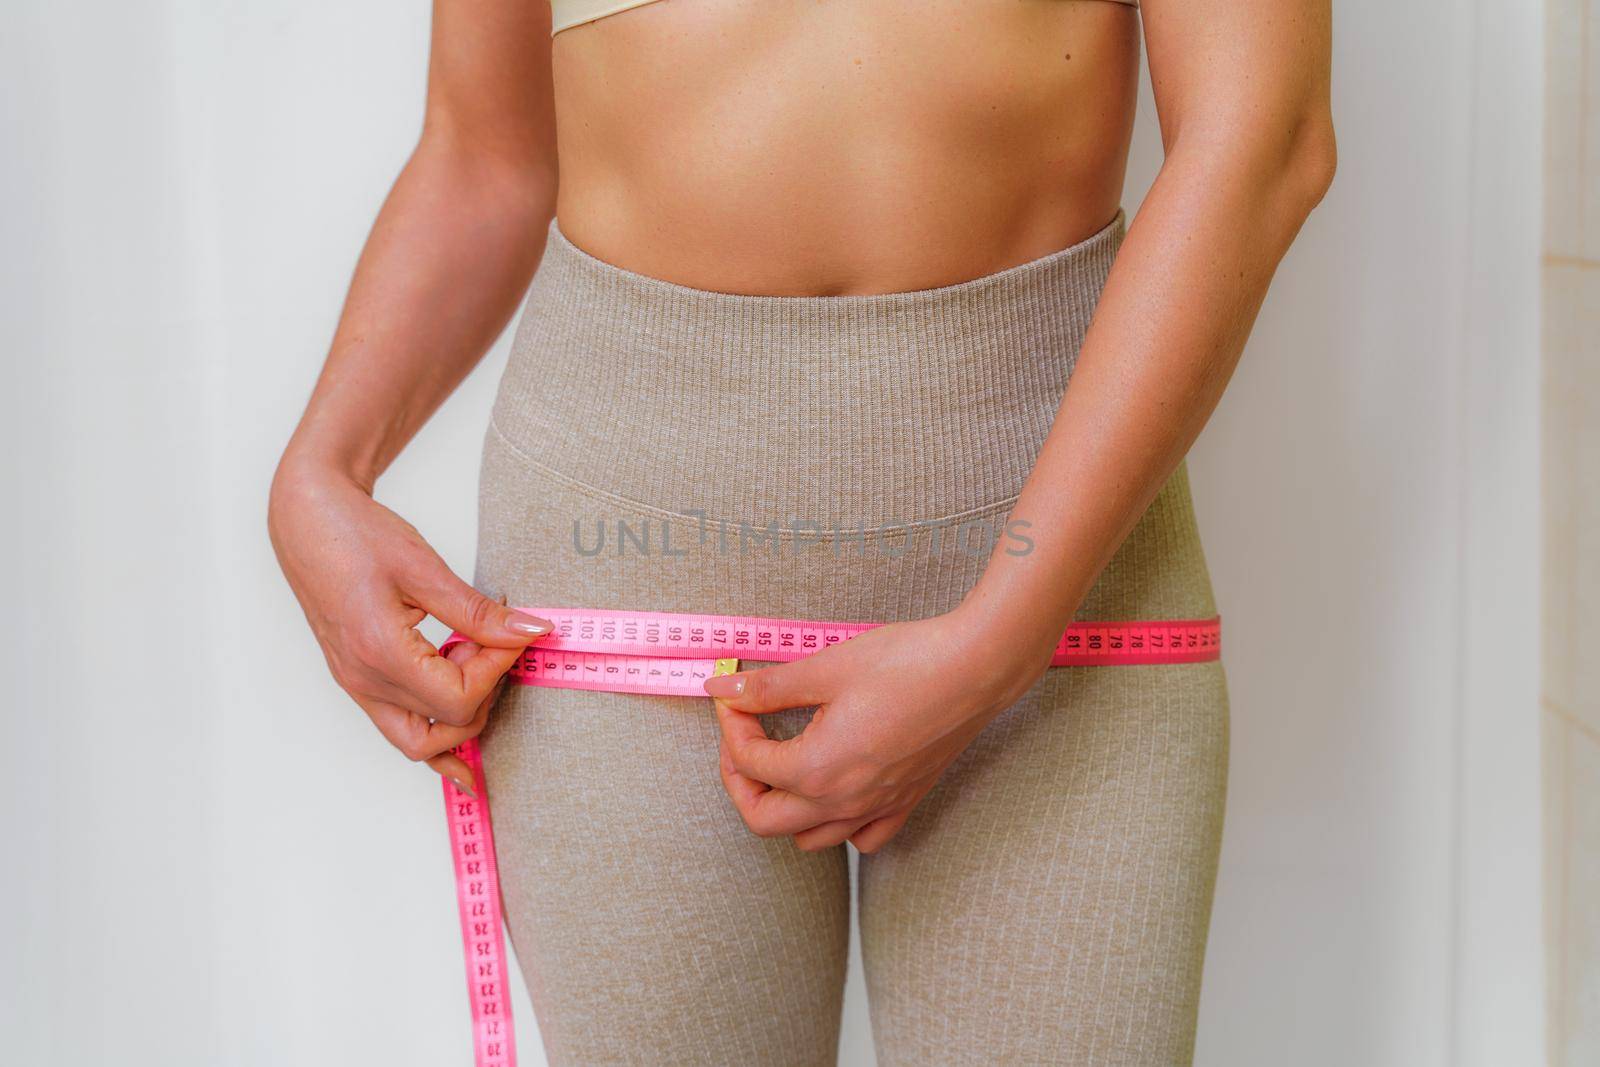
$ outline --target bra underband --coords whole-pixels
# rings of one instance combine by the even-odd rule
[[[650,3],[656,0],[551,0],[552,12],[552,35],[572,27]],[[1138,7],[1138,0],[1110,0],[1130,6]]]

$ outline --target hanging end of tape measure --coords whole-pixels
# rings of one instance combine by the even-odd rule
[[[729,675],[735,673],[739,670],[739,660],[736,658],[723,658],[715,660],[715,666],[712,672],[713,676]]]

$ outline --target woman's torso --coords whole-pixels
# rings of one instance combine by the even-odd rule
[[[607,263],[687,286],[724,292],[793,295],[867,294],[923,289],[985,275],[1073,244],[1102,229],[1118,209],[1134,112],[1138,63],[1137,12],[1105,0],[660,0],[561,31],[552,42],[561,180],[557,213],[563,231],[575,244]]]

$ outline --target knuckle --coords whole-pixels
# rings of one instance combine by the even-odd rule
[[[737,739],[729,746],[728,753],[730,762],[734,769],[745,776],[761,780],[757,769],[761,763],[754,753],[754,744],[744,739]]]
[[[397,747],[406,758],[414,762],[422,762],[434,754],[428,750],[427,746],[418,741],[408,739],[397,743]]]
[[[795,787],[802,795],[815,799],[829,795],[832,791],[832,777],[824,768],[801,768],[795,776]]]
[[[487,629],[494,620],[500,606],[478,590],[474,589],[468,593],[463,609],[464,617],[474,631]]]
[[[838,790],[846,796],[865,802],[869,802],[876,797],[880,790],[880,781],[878,775],[871,767],[855,766],[842,772],[837,783]]]
[[[803,794],[812,797],[819,797],[830,794],[837,785],[837,777],[832,767],[814,752],[808,752],[801,756],[796,772],[796,785]]]
[[[352,656],[349,648],[329,647],[327,654],[327,660],[330,673],[335,682],[345,691],[353,693],[362,688],[367,672],[364,664]]]
[[[348,693],[355,693],[360,687],[360,679],[357,672],[344,662],[340,661],[330,664],[330,672],[333,679],[340,688]]]
[[[387,674],[382,665],[384,661],[382,646],[375,636],[360,635],[352,638],[347,644],[345,653],[341,658],[342,668],[350,678],[357,679]]]
[[[434,711],[436,720],[455,727],[465,727],[476,717],[477,703],[465,697],[452,697]]]
[[[767,838],[778,836],[778,830],[773,819],[768,815],[758,811],[743,812],[743,818],[748,828],[757,836]]]
[[[350,654],[360,662],[371,663],[380,659],[385,642],[386,629],[375,614],[357,620],[343,633],[343,643]]]
[[[848,766],[834,775],[834,789],[844,800],[857,800],[872,792],[872,774],[867,773],[866,769],[855,766]]]
[[[849,819],[860,819],[868,817],[875,809],[875,804],[870,797],[862,795],[849,796],[840,803],[840,810],[843,817]]]

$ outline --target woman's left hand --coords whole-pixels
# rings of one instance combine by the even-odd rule
[[[884,625],[798,661],[708,679],[704,688],[714,697],[722,736],[721,771],[724,785],[746,824],[760,836],[793,835],[801,849],[819,850],[850,840],[862,852],[874,852],[897,833],[943,772],[994,717],[1018,700],[1046,669],[1053,646],[1038,648],[979,624],[958,610],[928,619]],[[813,704],[819,708],[802,733],[787,741],[769,739],[757,715]]]

